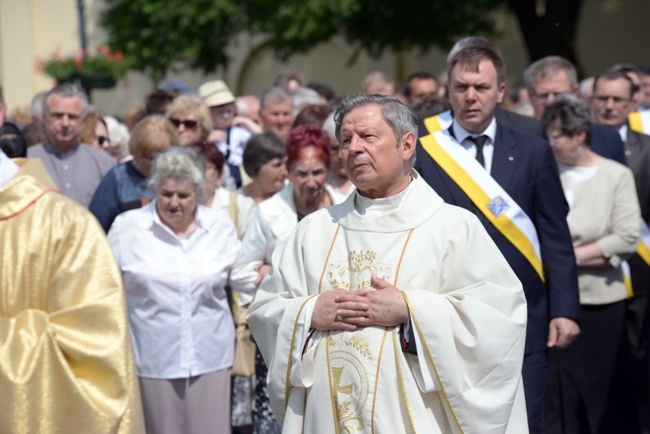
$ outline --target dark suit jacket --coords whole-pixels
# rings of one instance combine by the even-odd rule
[[[495,111],[495,117],[498,124],[518,131],[523,132],[545,139],[547,138],[545,125],[539,120],[497,107]]]
[[[625,146],[630,168],[634,175],[637,193],[641,210],[642,217],[646,223],[650,220],[650,136],[639,133],[628,128],[627,139]],[[640,256],[634,254],[628,261],[631,272],[632,285],[636,296],[648,296],[650,292],[650,269]],[[617,136],[618,133],[612,130]]]
[[[592,131],[592,138],[591,149],[598,154],[604,157],[622,163],[620,164],[628,165],[624,144],[617,132],[602,125],[597,124],[593,124]]]
[[[570,235],[566,221],[567,207],[554,158],[548,143],[534,136],[497,125],[491,174],[531,219],[537,230],[546,277],[544,284],[525,257],[475,208],[468,197],[461,189],[426,152],[419,142],[417,148],[416,170],[447,203],[462,207],[477,214],[487,231],[523,284],[528,306],[528,319],[526,353],[546,350],[549,317],[567,317],[579,320],[580,310],[576,263]],[[425,126],[421,124],[420,138],[427,134]]]
[[[594,124],[592,130],[592,138],[591,149],[598,154],[606,158],[620,162],[622,164],[627,165],[624,145],[617,132],[598,124]],[[534,135],[543,139],[547,140],[546,128],[541,121],[506,110],[498,107],[495,112],[495,117],[499,125],[513,129],[522,132]]]
[[[627,139],[625,147],[629,162],[628,166],[633,171],[642,216],[645,222],[650,221],[650,136],[639,133],[628,128]],[[618,132],[611,131],[618,136]]]

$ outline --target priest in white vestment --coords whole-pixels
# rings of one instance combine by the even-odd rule
[[[343,203],[308,215],[273,253],[272,269],[256,296],[246,318],[269,369],[268,381],[271,405],[284,433],[528,433],[521,375],[527,312],[522,286],[478,220],[467,211],[448,205],[411,169],[417,140],[417,120],[411,111],[393,97],[362,95],[346,99],[335,115],[342,160],[357,191]]]

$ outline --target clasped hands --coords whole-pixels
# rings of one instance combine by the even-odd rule
[[[334,330],[342,330],[353,331],[360,327],[371,326],[384,326],[388,327],[406,323],[409,315],[406,302],[399,289],[378,277],[372,275],[371,282],[372,288],[367,288],[351,291],[343,289],[338,289],[320,294],[317,299],[312,316],[311,327],[321,331]]]

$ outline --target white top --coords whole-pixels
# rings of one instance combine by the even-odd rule
[[[569,207],[572,208],[575,196],[576,187],[581,183],[589,179],[595,175],[598,169],[598,166],[570,166],[562,163],[558,163],[559,173],[565,176],[564,193]]]
[[[476,158],[477,148],[474,142],[469,139],[474,138],[485,134],[489,139],[484,142],[483,152],[485,165],[485,169],[490,173],[494,150],[494,145],[495,141],[497,124],[494,117],[486,130],[479,134],[473,134],[464,129],[456,120],[453,121],[452,128],[454,136],[458,143],[462,145],[472,156],[474,158]]]
[[[288,184],[274,195],[260,203],[253,213],[246,233],[242,240],[242,246],[230,276],[230,284],[232,288],[244,293],[252,293],[258,288],[254,283],[258,276],[258,271],[262,265],[271,263],[271,257],[278,243],[287,237],[298,223],[298,218],[293,195],[293,184]],[[329,184],[324,184],[325,191],[330,197],[333,204],[339,203],[337,198]]]
[[[623,124],[618,130],[619,135],[624,143],[627,142],[628,130],[628,126],[627,124]]]
[[[255,208],[255,203],[252,198],[245,196],[240,192],[231,192],[223,188],[219,188],[215,191],[215,195],[211,207],[214,209],[219,209],[225,211],[230,217],[230,203],[232,194],[236,194],[237,209],[236,207],[237,217],[236,227],[240,240],[245,233]]]
[[[234,126],[230,129],[229,142],[223,141],[217,142],[217,146],[224,156],[228,155],[227,163],[236,166],[241,166],[243,162],[243,153],[247,142],[252,136],[251,132],[239,126]]]
[[[234,225],[226,213],[199,205],[196,214],[196,228],[184,238],[178,238],[160,219],[156,211],[155,200],[145,207],[124,213],[117,217],[107,235],[122,273],[134,352],[139,377],[162,379],[186,378],[231,367],[233,359],[235,334],[233,322],[225,291],[229,270],[239,250],[239,242]]]
[[[8,182],[12,180],[15,175],[19,170],[18,166],[12,161],[0,150],[0,188],[4,187]]]

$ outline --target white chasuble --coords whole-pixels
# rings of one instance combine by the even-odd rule
[[[477,219],[470,212],[445,204],[414,171],[414,180],[406,191],[395,197],[373,201],[354,193],[342,204],[316,212],[304,219],[273,254],[273,267],[256,296],[247,319],[259,347],[269,367],[269,391],[272,408],[285,433],[526,433],[527,425],[520,374],[525,341],[526,305],[521,285]],[[403,291],[409,309],[418,355],[402,352],[400,327],[367,327],[352,331],[313,332],[307,345],[312,311],[319,293],[340,288],[351,290],[369,288],[372,275],[380,277]]]

